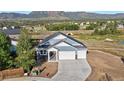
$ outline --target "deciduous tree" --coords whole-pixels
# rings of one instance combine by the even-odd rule
[[[18,44],[17,45],[17,53],[18,57],[16,59],[18,67],[23,67],[25,71],[26,70],[28,73],[30,71],[30,67],[34,65],[35,62],[34,57],[34,52],[32,48],[31,38],[30,35],[29,35],[27,30],[23,29],[21,32]]]

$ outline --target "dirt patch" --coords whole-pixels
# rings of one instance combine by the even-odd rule
[[[88,53],[88,61],[90,65],[92,68],[92,72],[90,76],[89,76],[87,80],[94,80],[92,81],[98,80],[96,81],[101,80],[124,80],[124,73],[123,75],[124,71],[124,65],[120,57],[112,55],[113,54],[105,53],[100,51],[94,50],[90,50]]]
[[[37,67],[33,68],[33,71],[35,69],[39,69],[41,71],[40,74],[36,75],[42,77],[50,78],[56,74],[58,70],[58,62],[44,62],[42,65]]]

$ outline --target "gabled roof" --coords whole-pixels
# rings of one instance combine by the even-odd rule
[[[69,46],[65,46],[55,47],[57,46],[53,47],[57,49],[60,51],[76,51],[74,50],[78,51],[77,50],[75,47]]]
[[[44,43],[53,38],[61,34],[74,41],[80,43],[78,44],[82,44],[85,48],[87,48],[86,45],[79,41],[65,34],[61,32],[57,32],[49,36],[42,41],[42,43]]]
[[[56,45],[62,42],[64,42],[70,45],[70,44],[63,40],[60,40],[60,41],[48,47],[48,49],[55,46]],[[72,45],[71,44],[71,46],[72,46]]]
[[[0,30],[0,32],[2,32],[6,34],[7,35],[13,35],[20,34],[20,29],[8,29],[6,30]]]
[[[61,47],[56,47],[56,45],[62,42],[66,43],[67,44],[68,44],[75,49],[77,48],[75,47],[69,43],[63,40],[62,40],[58,42],[53,45],[48,47],[48,49],[52,48],[52,47],[56,48],[60,50],[60,48]],[[67,48],[67,46],[63,47],[63,48]],[[62,46],[61,48],[62,50]],[[66,49],[66,50],[67,50],[68,49]],[[69,50],[70,50],[70,49],[69,48]]]
[[[60,34],[61,34],[61,32],[57,32],[45,38],[42,42],[43,43],[44,43],[49,40],[55,37]]]
[[[68,38],[82,45],[86,48],[87,48],[86,45],[79,41],[70,36],[63,34],[64,35]]]

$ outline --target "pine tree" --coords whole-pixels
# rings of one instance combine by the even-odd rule
[[[0,33],[0,70],[2,70],[8,68],[10,59],[10,49],[11,43],[9,37],[7,37],[4,33]]]

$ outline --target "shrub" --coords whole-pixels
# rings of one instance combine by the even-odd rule
[[[117,30],[117,26],[116,22],[114,23],[108,23],[107,25],[107,22],[105,27],[105,25],[96,27],[94,33],[93,34],[103,35],[110,34],[116,34],[121,32]]]
[[[66,30],[79,30],[79,25],[78,24],[68,23],[62,23],[60,24],[50,24],[45,26],[47,30],[51,31],[55,31]]]

